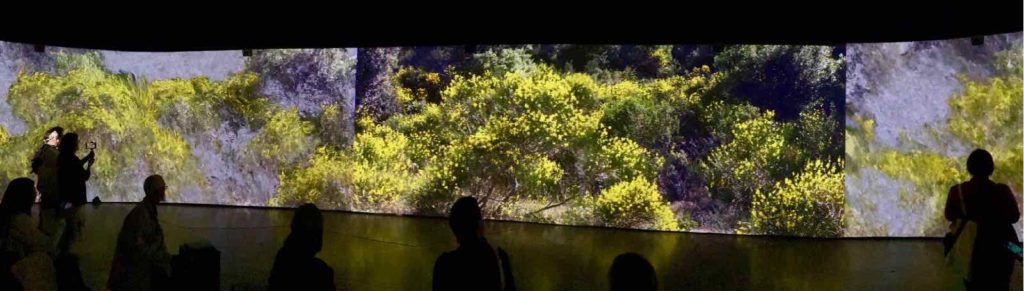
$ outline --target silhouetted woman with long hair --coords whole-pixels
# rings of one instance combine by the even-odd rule
[[[972,252],[968,276],[964,281],[968,290],[1008,290],[1015,259],[1008,249],[1009,243],[1019,242],[1016,232],[1012,225],[1020,219],[1020,211],[1012,190],[1007,185],[994,182],[989,179],[994,170],[994,163],[991,154],[984,150],[978,148],[969,155],[967,162],[967,169],[971,176],[970,180],[954,186],[950,189],[944,213],[947,220],[965,219],[976,223],[977,229]]]
[[[36,227],[31,217],[31,209],[36,197],[35,182],[28,178],[17,178],[9,183],[0,204],[0,290],[56,290],[55,273],[51,255],[53,242]]]

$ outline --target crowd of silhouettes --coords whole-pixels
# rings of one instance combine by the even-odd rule
[[[0,248],[3,252],[3,270],[0,279],[3,290],[58,290],[67,291],[90,290],[84,284],[79,266],[80,246],[85,224],[84,218],[79,210],[86,197],[86,182],[90,175],[90,168],[95,159],[95,153],[91,151],[83,160],[75,156],[79,148],[77,133],[64,133],[64,128],[54,127],[44,133],[43,144],[31,158],[29,170],[37,176],[38,183],[28,178],[16,178],[9,183],[3,198],[3,219],[0,223]],[[38,224],[34,223],[31,217],[31,207],[38,197],[40,204]]]
[[[80,253],[75,247],[82,240],[85,222],[80,209],[87,201],[86,185],[95,156],[92,145],[88,156],[78,158],[79,136],[55,127],[45,132],[44,143],[31,159],[31,172],[37,175],[38,183],[29,178],[16,178],[9,182],[0,201],[0,290],[89,290],[84,284],[78,263]],[[962,281],[969,290],[1008,290],[1015,257],[1007,252],[1007,244],[1021,244],[1012,225],[1020,219],[1020,211],[1010,187],[989,180],[994,170],[993,157],[985,150],[975,150],[968,158],[967,169],[973,178],[951,188],[946,202],[945,217],[952,222],[969,221],[977,224],[969,273]],[[516,290],[516,283],[509,254],[501,247],[496,248],[486,239],[481,207],[474,197],[461,197],[453,203],[447,220],[458,247],[441,254],[433,264],[432,290]],[[151,175],[143,181],[144,197],[125,218],[119,233],[107,283],[108,290],[167,290],[171,284],[171,257],[166,248],[156,206],[166,199],[167,185],[161,175]],[[313,203],[296,207],[287,238],[275,257],[268,283],[270,290],[336,290],[334,270],[316,255],[323,249],[324,216]],[[638,253],[624,253],[614,258],[608,276],[609,290],[658,290],[658,281],[654,266]],[[40,202],[38,225],[32,221],[32,208],[37,198]]]

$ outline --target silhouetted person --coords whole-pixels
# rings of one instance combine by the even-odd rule
[[[514,290],[515,286],[507,254],[500,247],[497,253],[483,236],[482,215],[476,199],[472,197],[462,197],[455,202],[449,215],[449,225],[459,245],[454,251],[444,253],[438,257],[434,265],[433,278],[433,290]]]
[[[36,198],[35,183],[29,178],[17,178],[9,183],[0,203],[0,290],[57,290],[54,268],[51,253],[53,252],[52,241],[37,228],[31,218],[31,208]]]
[[[1008,242],[1018,242],[1018,237],[1012,225],[1020,219],[1020,211],[1013,193],[1007,185],[995,183],[988,178],[994,171],[993,157],[986,151],[979,149],[971,153],[967,161],[967,168],[972,177],[969,181],[953,186],[950,190],[944,211],[946,219],[951,221],[965,218],[977,224],[977,231],[970,263],[969,277],[964,280],[968,290],[1008,290],[1015,260],[1007,248]],[[966,211],[966,218],[963,213],[962,206]],[[959,198],[962,194],[963,201]]]
[[[333,269],[320,259],[316,258],[316,254],[321,250],[323,241],[323,216],[317,207],[312,204],[306,204],[296,208],[291,225],[291,232],[285,241],[284,245],[276,255],[269,280],[269,286],[271,291],[282,290],[335,290]]]
[[[64,209],[65,227],[58,244],[58,254],[63,254],[69,252],[71,247],[81,239],[84,226],[84,219],[79,213],[80,206],[86,204],[86,182],[90,176],[90,171],[95,155],[92,150],[84,159],[80,159],[75,155],[79,148],[79,136],[75,133],[66,133],[60,143],[60,151],[57,164],[58,168],[57,175],[59,187],[59,207]]]
[[[654,267],[641,255],[634,253],[624,253],[615,257],[608,274],[611,291],[636,291],[657,290],[657,279]]]
[[[95,154],[90,148],[90,152],[84,159],[80,159],[75,155],[79,149],[79,136],[75,133],[67,133],[60,139],[57,163],[58,197],[58,208],[61,212],[64,224],[63,230],[57,244],[55,263],[59,288],[63,291],[73,291],[88,290],[83,281],[79,266],[80,252],[78,248],[83,237],[85,220],[80,210],[86,202],[86,182],[90,176],[90,169],[94,160]]]
[[[60,195],[60,203],[69,203],[73,206],[79,206],[87,203],[86,181],[90,178],[91,173],[90,169],[95,159],[95,153],[91,148],[89,154],[80,160],[75,154],[79,149],[79,136],[75,133],[68,133],[62,137],[60,144],[60,152],[58,158],[58,179]]]
[[[145,196],[132,210],[125,218],[117,239],[117,244],[108,282],[108,286],[112,291],[131,290],[166,290],[169,284],[170,264],[170,256],[165,246],[163,233],[157,217],[157,205],[165,199],[166,191],[166,185],[163,178],[158,175],[153,175],[146,178],[143,185]]]
[[[59,201],[58,197],[59,193],[59,188],[57,174],[57,162],[59,154],[58,146],[64,131],[62,127],[54,127],[46,131],[44,139],[44,143],[36,153],[32,160],[32,170],[37,176],[37,183],[36,187],[41,195],[39,227],[46,235],[55,240],[59,238],[63,221],[60,217]]]

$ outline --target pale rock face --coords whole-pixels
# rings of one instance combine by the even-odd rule
[[[974,80],[981,80],[991,77],[995,72],[995,54],[1021,44],[1022,33],[986,36],[983,46],[974,46],[969,39],[892,43],[851,44],[847,46],[848,67],[846,88],[847,116],[847,127],[855,127],[851,114],[875,120],[875,137],[870,147],[902,149],[921,148],[949,157],[964,157],[973,149],[957,142],[945,128],[949,114],[948,97],[963,90],[957,76],[962,75]],[[926,205],[906,205],[899,200],[899,191],[915,191],[914,186],[866,167],[859,169],[847,168],[846,192],[849,224],[865,226],[851,228],[847,236],[941,236],[941,230],[926,228],[929,222],[940,218],[941,213],[932,210]],[[944,204],[945,197],[929,197],[927,204]]]
[[[100,51],[105,67],[112,72],[125,72],[144,77],[149,80],[156,80],[178,78],[185,79],[204,76],[214,81],[224,80],[228,75],[244,70],[245,59],[240,51],[212,51],[190,52],[175,52],[171,53],[161,52],[138,52]]]
[[[52,71],[54,66],[54,61],[48,54],[35,52],[33,45],[17,43],[0,42],[0,124],[10,135],[16,135],[20,134],[26,130],[25,123],[14,115],[7,100],[7,91],[17,78],[19,71],[29,72],[42,71]]]

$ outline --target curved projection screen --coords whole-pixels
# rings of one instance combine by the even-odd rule
[[[161,173],[169,183],[169,202],[255,206],[292,206],[311,201],[326,209],[395,214],[444,215],[455,198],[468,194],[479,198],[487,218],[549,223],[679,231],[831,237],[844,236],[940,236],[945,230],[941,213],[948,187],[967,178],[963,165],[967,152],[979,146],[990,150],[997,160],[996,180],[1009,184],[1021,200],[1021,33],[986,37],[984,45],[974,46],[967,40],[827,46],[742,45],[718,47],[699,45],[539,45],[273,50],[257,50],[246,58],[240,51],[141,53],[52,48],[37,53],[28,45],[0,42],[0,183],[30,174],[29,162],[48,128],[59,125],[98,145],[87,198],[99,197],[104,201],[140,201],[144,177]]]

